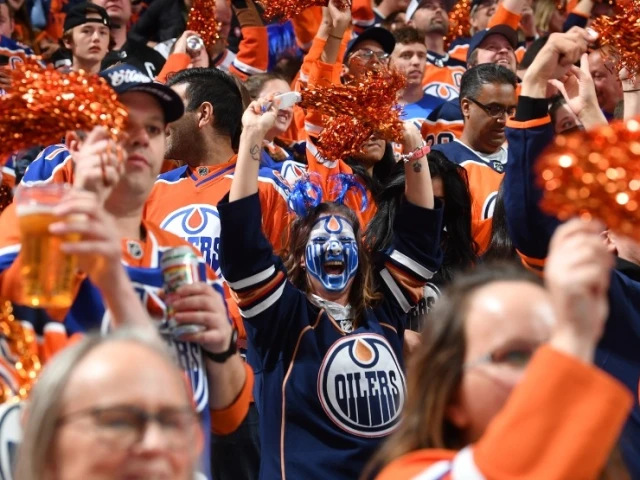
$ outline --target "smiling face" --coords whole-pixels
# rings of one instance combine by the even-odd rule
[[[485,38],[478,47],[476,65],[492,63],[503,66],[515,73],[517,65],[516,57],[512,46],[504,36],[499,34],[492,34]]]
[[[305,255],[305,265],[313,292],[324,298],[333,294],[346,292],[350,288],[358,268],[358,245],[352,225],[347,218],[333,214],[327,214],[319,217],[311,231],[307,243]]]
[[[289,128],[293,119],[293,107],[278,110],[275,126],[266,134],[265,138],[270,141],[274,138],[286,132]],[[260,92],[259,97],[266,98],[269,94],[277,95],[290,92],[292,90],[286,81],[278,79],[267,81]]]

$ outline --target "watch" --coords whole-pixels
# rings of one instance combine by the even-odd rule
[[[237,353],[238,349],[237,344],[238,334],[238,330],[235,328],[233,328],[230,343],[228,348],[225,352],[217,353],[213,353],[203,349],[203,352],[207,358],[216,363],[224,363],[232,356]]]

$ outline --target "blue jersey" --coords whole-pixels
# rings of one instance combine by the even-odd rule
[[[403,113],[401,117],[402,121],[419,120],[425,120],[434,109],[444,102],[444,100],[438,97],[432,95],[424,94],[422,98],[418,101],[410,104],[403,105]]]
[[[524,263],[528,268],[540,272],[543,267],[551,237],[560,223],[555,217],[544,214],[538,206],[542,195],[534,176],[534,165],[537,158],[554,137],[554,130],[549,117],[538,118],[534,112],[546,112],[546,99],[536,100],[520,96],[518,110],[518,121],[510,121],[506,132],[509,145],[509,159],[507,163],[504,184],[504,200],[509,234]],[[640,478],[640,409],[638,403],[638,383],[640,376],[640,279],[637,265],[630,269],[619,261],[612,275],[609,291],[609,316],[596,352],[595,364],[624,383],[636,397],[635,405],[622,433],[619,444],[632,478]],[[522,103],[529,104],[529,109],[522,108]]]
[[[379,304],[366,310],[358,325],[334,320],[319,303],[287,281],[285,268],[260,230],[261,208],[258,194],[230,203],[221,202],[218,206],[221,223],[221,269],[238,302],[249,340],[248,361],[255,371],[254,395],[260,416],[261,448],[260,480],[291,479],[356,479],[384,437],[395,431],[406,396],[402,349],[407,311],[423,297],[422,287],[441,264],[440,238],[442,211],[440,206],[433,210],[420,208],[405,201],[395,217],[393,246],[376,258],[377,284],[384,297]]]

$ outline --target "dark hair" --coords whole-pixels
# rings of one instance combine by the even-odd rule
[[[408,359],[407,376],[407,397],[398,429],[386,441],[370,463],[362,478],[370,478],[391,462],[401,456],[420,449],[460,449],[467,445],[464,433],[447,419],[446,410],[457,394],[462,378],[467,346],[466,342],[465,325],[470,303],[477,290],[495,282],[524,282],[540,285],[540,280],[522,267],[512,263],[493,263],[479,266],[472,271],[457,276],[445,290],[444,295],[438,300],[422,334],[422,342]]]
[[[459,98],[477,98],[483,85],[490,84],[510,85],[516,88],[517,84],[517,77],[512,71],[502,66],[490,63],[475,66],[466,71],[461,78],[460,93]]]
[[[495,202],[494,210],[492,218],[491,239],[487,250],[483,256],[483,261],[512,260],[516,260],[518,257],[517,253],[509,234],[507,225],[506,210],[504,204],[504,180],[500,186]]]
[[[321,215],[335,213],[348,219],[352,225],[358,246],[358,268],[349,295],[349,302],[355,313],[354,321],[356,326],[360,324],[363,318],[366,308],[370,308],[380,297],[375,288],[372,265],[369,255],[362,243],[359,222],[354,211],[344,205],[335,203],[322,203],[311,210],[307,216],[303,217],[298,216],[291,224],[288,245],[282,256],[288,275],[289,280],[299,289],[307,293],[312,292],[307,279],[307,273],[300,260],[305,256],[306,246],[313,226]]]
[[[266,84],[272,81],[279,80],[286,81],[281,75],[274,73],[262,73],[250,77],[244,82],[244,86],[247,90],[252,100],[255,100],[260,97],[260,93],[264,88]]]
[[[244,110],[244,101],[242,92],[239,84],[232,76],[216,68],[192,68],[179,71],[170,77],[167,82],[168,87],[184,83],[188,84],[186,92],[187,103],[186,111],[190,112],[198,109],[203,103],[207,102],[211,104],[213,108],[214,122],[213,126],[215,130],[231,138],[232,148],[237,151],[242,127],[241,121]]]
[[[437,283],[447,283],[451,281],[456,271],[469,269],[477,260],[477,246],[473,239],[471,229],[471,196],[469,191],[467,174],[465,169],[448,160],[443,153],[433,150],[427,156],[431,177],[442,181],[444,193],[444,202],[443,225],[446,229],[442,236],[443,262],[433,281]],[[377,212],[367,228],[365,240],[371,251],[380,251],[386,249],[391,244],[393,232],[392,227],[399,204],[403,199],[405,184],[404,164],[399,163],[394,174],[382,191],[376,197]]]
[[[404,26],[397,29],[393,32],[394,37],[396,41],[396,45],[401,44],[405,44],[403,45],[418,43],[424,45],[425,43],[425,35],[418,31],[416,28],[408,26]]]
[[[388,181],[391,176],[396,164],[394,153],[393,144],[388,142],[385,144],[385,150],[381,159],[374,165],[372,175],[369,174],[364,166],[356,159],[352,157],[348,157],[344,160],[352,169],[355,175],[359,177],[367,189],[371,192],[374,197],[382,191],[383,187]]]

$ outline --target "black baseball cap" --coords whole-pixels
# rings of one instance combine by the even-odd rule
[[[155,97],[160,104],[164,112],[165,122],[168,123],[178,120],[184,113],[184,105],[182,100],[178,94],[171,88],[161,83],[154,81],[134,66],[127,64],[120,64],[100,72],[100,76],[105,79],[118,95],[135,91],[147,93]]]
[[[65,32],[75,27],[88,23],[97,23],[108,27],[112,26],[106,10],[100,6],[86,2],[73,5],[69,8],[64,21],[63,29]],[[89,17],[91,14],[100,16],[99,18],[93,17]]]
[[[393,34],[389,31],[381,27],[370,27],[363,31],[360,35],[349,42],[346,49],[343,61],[345,63],[351,53],[355,51],[358,45],[364,41],[369,40],[374,41],[380,44],[384,52],[391,55],[395,47],[396,42]]]
[[[473,51],[477,49],[484,40],[489,36],[495,34],[499,34],[506,38],[514,50],[518,47],[518,35],[516,30],[507,25],[501,24],[478,32],[471,37],[467,54],[467,61],[468,61]]]

